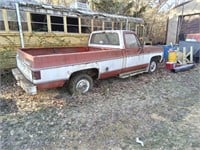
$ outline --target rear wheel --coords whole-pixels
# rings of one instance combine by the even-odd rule
[[[83,94],[87,92],[91,89],[92,89],[93,85],[93,79],[87,74],[76,74],[78,75],[74,75],[70,80],[69,85],[69,90],[71,94]]]
[[[157,61],[155,60],[151,60],[151,63],[150,61],[148,72],[151,73],[155,72],[157,69]]]

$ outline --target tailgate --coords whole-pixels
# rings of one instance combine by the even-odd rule
[[[26,93],[28,93],[32,95],[36,94],[37,93],[37,89],[36,86],[26,79],[19,70],[18,68],[14,68],[16,69],[12,69],[12,72],[14,76],[17,81],[17,83],[20,87],[26,91]]]
[[[32,81],[32,76],[31,65],[30,61],[29,61],[25,58],[21,57],[19,54],[16,56],[17,66],[18,68],[25,77],[30,81]]]

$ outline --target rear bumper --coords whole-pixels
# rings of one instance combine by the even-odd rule
[[[24,77],[24,76],[20,71],[18,68],[14,68],[13,70],[12,68],[12,73],[17,81],[18,86],[19,86],[27,93],[33,95],[37,94],[37,87]]]

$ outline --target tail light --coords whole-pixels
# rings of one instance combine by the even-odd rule
[[[37,80],[41,79],[41,75],[40,71],[32,71],[32,78],[33,80]]]

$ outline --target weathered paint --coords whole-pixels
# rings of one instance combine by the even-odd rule
[[[51,88],[62,87],[66,81],[64,80],[60,80],[58,81],[54,81],[48,82],[37,84],[37,89],[47,89]]]
[[[110,45],[111,46],[103,47],[94,45],[86,47],[70,47],[38,48],[29,48],[19,49],[17,59],[18,68],[23,72],[24,76],[39,88],[44,88],[59,87],[63,85],[65,81],[68,81],[74,72],[75,73],[81,71],[89,70],[94,69],[98,71],[98,78],[100,79],[113,76],[123,75],[123,73],[134,71],[139,73],[143,72],[148,71],[148,66],[150,62],[152,57],[157,56],[161,57],[162,53],[161,49],[155,47],[149,46],[143,48],[139,47],[126,49],[123,43],[124,39],[120,37],[122,37],[123,31],[114,31],[119,33],[120,40],[120,44],[114,48]],[[40,71],[41,78],[36,80],[32,78],[32,71]]]
[[[38,62],[37,59],[38,57],[33,58],[33,63],[37,63],[33,65],[31,69],[30,66],[26,65],[27,61],[26,63],[18,59],[18,68],[24,72],[25,76],[35,84],[37,84],[52,81],[56,79],[57,80],[68,80],[70,77],[72,73],[82,70],[92,69],[96,69],[99,70],[99,78],[103,78],[106,76],[114,76],[121,73],[133,70],[141,69],[147,67],[150,61],[151,57],[155,55],[159,55],[161,53],[155,53],[149,54],[143,53],[136,55],[131,54],[127,53],[128,55],[123,56],[122,52],[126,50],[124,49],[120,50],[105,50],[88,52],[80,53],[74,54],[76,53],[66,54],[58,54],[58,56],[53,55],[52,57],[47,57],[46,55],[43,57],[40,56]],[[32,77],[30,69],[34,70],[40,70],[41,72],[41,79],[39,80],[32,80]],[[77,55],[77,57],[75,56],[73,55]],[[29,57],[24,56],[27,58]],[[100,75],[103,74],[105,75]]]

